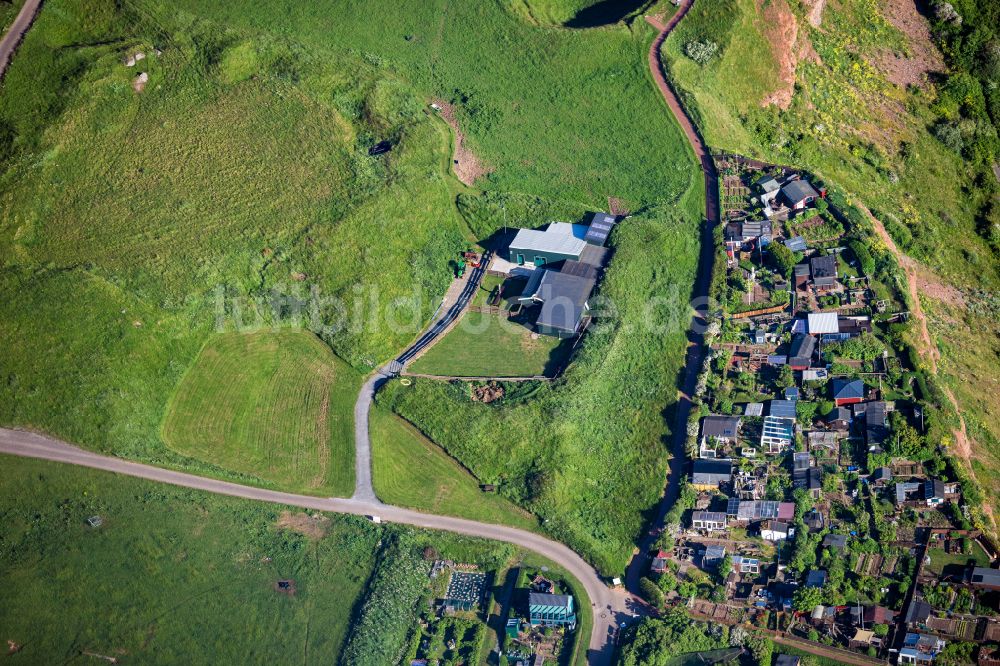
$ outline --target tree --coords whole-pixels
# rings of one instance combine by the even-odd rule
[[[727,553],[718,564],[718,573],[721,581],[725,581],[733,570],[733,560],[731,555]]]
[[[661,607],[664,602],[663,594],[660,589],[653,581],[646,577],[642,577],[639,584],[639,590],[642,597],[653,606],[657,608]]]
[[[672,571],[668,570],[661,574],[657,582],[659,588],[664,594],[668,594],[676,589],[678,582],[676,577]]]
[[[770,255],[779,273],[787,278],[793,267],[797,262],[797,258],[793,252],[782,243],[772,243],[768,246]]]
[[[823,604],[823,591],[819,588],[802,586],[797,588],[793,596],[793,605],[796,610],[802,612],[810,612],[818,605]]]
[[[782,365],[780,369],[775,383],[778,388],[785,389],[794,386],[794,376],[793,371],[789,365]]]
[[[875,624],[872,628],[873,633],[878,637],[884,637],[888,635],[889,631],[889,626],[886,624]]]

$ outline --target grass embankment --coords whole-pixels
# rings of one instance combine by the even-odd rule
[[[468,377],[491,377],[552,376],[567,361],[572,343],[555,337],[535,334],[530,329],[495,315],[471,311],[466,313],[451,331],[411,365],[408,369],[416,374]]]
[[[375,408],[371,415],[371,435],[373,450],[373,478],[377,495],[384,502],[437,514],[448,514],[480,521],[510,525],[527,529],[538,529],[538,523],[530,514],[502,497],[481,491],[479,481],[415,428],[387,410]],[[502,437],[497,437],[496,444],[502,446]]]
[[[210,339],[179,385],[166,413],[162,435],[166,445],[179,453],[273,482],[284,488],[329,496],[350,496],[354,488],[354,451],[352,410],[362,376],[334,356],[312,333],[299,330],[223,334]]]
[[[32,663],[55,663],[79,659],[84,651],[140,663],[221,663],[284,662],[292,654],[311,662],[335,663],[351,625],[353,605],[360,597],[373,568],[383,530],[358,518],[333,517],[316,520],[298,514],[313,536],[277,526],[283,507],[211,495],[91,470],[0,455],[5,480],[0,486],[0,513],[5,517],[0,545],[0,621],[4,638],[22,646],[15,658]],[[295,580],[295,596],[278,593],[274,586],[279,579]],[[97,514],[105,521],[99,528],[91,528],[85,520]]]
[[[85,0],[46,1],[0,86],[0,282],[7,297],[0,302],[0,420],[3,424],[41,429],[90,448],[224,476],[245,468],[232,456],[229,469],[211,465],[219,457],[185,458],[164,445],[159,431],[170,396],[219,322],[227,331],[292,319],[292,299],[271,299],[272,293],[306,299],[315,288],[317,308],[303,307],[301,320],[355,368],[364,371],[398,351],[415,334],[450,280],[446,263],[464,243],[465,227],[455,208],[453,187],[442,171],[451,145],[415,90],[393,74],[354,56],[178,13],[161,2],[109,5]],[[381,325],[381,315],[409,304],[417,311],[410,328]],[[384,137],[394,141],[391,153],[369,157],[368,146]],[[340,315],[361,299],[364,310],[347,324]],[[350,418],[350,409],[330,416],[330,428]],[[139,71],[150,77],[141,93],[132,88]],[[274,479],[294,479],[302,471],[274,470]],[[124,59],[141,51],[147,57],[126,68]],[[330,476],[321,483],[341,488],[347,479]],[[294,392],[306,392],[311,380],[305,376]],[[348,439],[329,443],[338,456]],[[350,406],[336,395],[332,408]]]

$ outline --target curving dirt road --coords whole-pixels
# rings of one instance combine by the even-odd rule
[[[3,77],[14,53],[32,24],[41,4],[41,0],[26,0],[15,19],[6,33],[0,41],[0,80]]]
[[[649,70],[669,109],[680,126],[701,166],[706,192],[705,220],[701,226],[700,253],[695,283],[692,292],[692,302],[707,305],[715,257],[714,228],[721,222],[717,170],[707,146],[667,81],[660,57],[661,46],[670,32],[689,10],[693,0],[685,0],[665,25],[655,17],[645,17],[659,32],[648,53]],[[685,473],[687,422],[692,405],[690,399],[695,390],[698,374],[703,363],[705,350],[703,333],[706,313],[704,309],[693,311],[688,336],[688,347],[676,405],[674,409],[673,446],[669,478],[652,527],[663,527],[665,516],[678,497],[681,479]],[[646,553],[651,549],[656,537],[648,534],[640,540],[638,551],[629,564],[626,576],[626,589],[635,596],[639,594],[639,583],[649,563]]]

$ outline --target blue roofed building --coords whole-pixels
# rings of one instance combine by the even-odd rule
[[[572,596],[536,593],[532,592],[529,596],[529,621],[532,626],[551,626],[555,625],[575,627],[576,621]]]

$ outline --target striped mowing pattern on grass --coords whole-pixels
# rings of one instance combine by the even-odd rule
[[[349,496],[353,488],[352,404],[360,379],[356,372],[335,357],[313,334],[300,330],[264,331],[247,334],[227,333],[211,339],[179,385],[167,411],[162,434],[167,445],[177,452],[287,487],[312,492]]]

